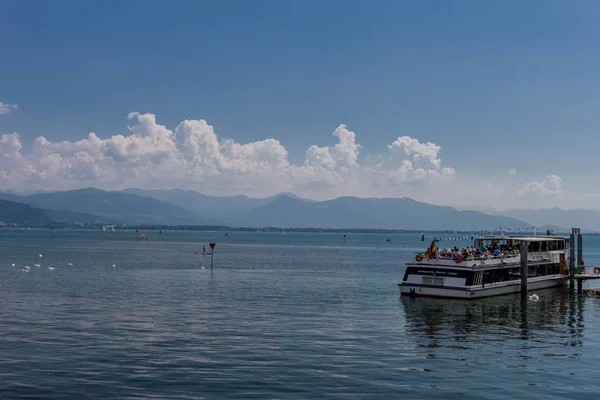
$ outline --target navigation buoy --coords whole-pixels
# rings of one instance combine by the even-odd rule
[[[211,254],[210,252],[211,260],[211,273],[213,269],[213,257],[214,251],[216,244],[216,243],[212,242],[214,243],[209,243],[209,245],[211,249]]]

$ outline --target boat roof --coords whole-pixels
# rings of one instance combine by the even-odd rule
[[[558,241],[558,240],[562,241],[567,239],[566,237],[558,236],[508,236],[477,236],[476,239],[487,240],[505,240],[509,239],[511,240],[532,241]]]

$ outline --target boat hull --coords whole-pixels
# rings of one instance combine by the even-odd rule
[[[517,293],[521,291],[520,281],[511,281],[475,287],[448,287],[440,286],[405,283],[398,283],[401,296],[428,297],[466,299],[475,299]],[[564,286],[566,278],[562,275],[554,275],[528,279],[528,291]]]

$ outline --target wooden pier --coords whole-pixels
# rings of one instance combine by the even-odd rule
[[[574,278],[577,282],[577,292],[579,293],[583,293],[583,282],[585,281],[592,280],[596,280],[600,279],[600,275],[594,274],[595,275],[589,274],[574,274]],[[600,291],[600,287],[596,290]]]

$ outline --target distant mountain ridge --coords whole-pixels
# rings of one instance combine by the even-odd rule
[[[575,227],[590,231],[596,232],[600,231],[600,210],[580,209],[565,210],[557,208],[534,210],[528,209],[510,210],[499,212],[491,212],[492,215],[507,216],[525,221],[535,226],[549,225],[562,227],[567,229]]]
[[[0,198],[23,203],[46,210],[55,216],[60,216],[64,222],[89,222],[94,221],[104,223],[146,224],[183,225],[222,225],[221,222],[200,216],[194,213],[166,202],[162,202],[146,196],[140,196],[119,192],[110,192],[92,188],[81,189],[61,192],[39,193],[24,196],[20,196],[7,193],[0,193]]]
[[[157,200],[167,202],[197,214],[223,221],[232,221],[232,214],[237,215],[251,209],[265,205],[282,196],[286,196],[298,199],[300,198],[290,193],[283,193],[265,198],[252,198],[244,195],[226,196],[213,196],[205,195],[196,191],[175,189],[167,190],[145,190],[132,188],[123,190],[123,193],[149,197],[153,198]]]
[[[353,229],[363,228],[419,230],[489,230],[501,226],[524,227],[529,225],[511,217],[492,216],[475,211],[459,211],[451,207],[438,206],[420,202],[407,198],[367,198],[343,197],[327,201],[311,203],[282,196],[272,202],[252,210],[253,212],[243,216],[238,223],[244,226],[272,226],[310,228],[325,228],[329,227]]]
[[[0,199],[0,220],[7,225],[15,224],[22,225],[28,225],[33,227],[44,226],[52,221],[51,219],[42,209],[34,208],[26,204]]]
[[[502,216],[492,216],[476,211],[460,211],[450,207],[432,205],[407,198],[389,198],[385,199],[346,197],[320,202],[301,198],[293,194],[283,193],[266,198],[250,198],[246,196],[216,197],[189,190],[152,190],[128,189],[123,192],[148,196],[175,204],[198,214],[217,218],[230,226],[253,227],[262,227],[269,226],[307,228],[337,228],[358,229],[362,228],[383,229],[450,230],[488,230],[502,226],[525,227],[529,224],[514,218]]]
[[[122,223],[130,225],[141,224],[249,227],[311,228],[324,229],[389,229],[443,231],[486,231],[505,226],[517,228],[548,225],[565,226],[573,225],[570,211],[550,210],[559,215],[565,214],[563,220],[555,221],[544,214],[547,210],[515,212],[511,211],[492,214],[424,203],[408,198],[367,198],[345,197],[324,201],[315,201],[300,198],[292,194],[284,193],[265,198],[251,198],[243,195],[222,197],[205,195],[191,190],[152,190],[128,189],[121,191],[105,191],[93,188],[57,192],[38,192],[28,195],[0,192],[0,199],[23,203],[43,211],[46,216],[54,221],[94,224]],[[583,213],[579,226],[589,230],[595,223],[600,228],[600,218]]]

